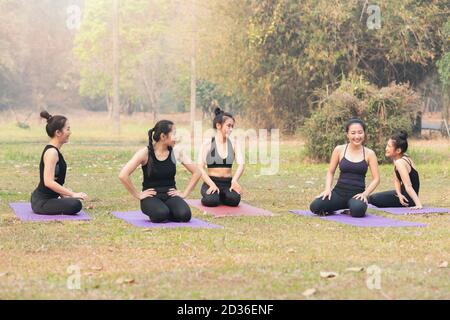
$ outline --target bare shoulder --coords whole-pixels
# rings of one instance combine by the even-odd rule
[[[57,159],[58,157],[58,151],[54,148],[50,148],[46,150],[44,154],[44,157],[48,159]]]

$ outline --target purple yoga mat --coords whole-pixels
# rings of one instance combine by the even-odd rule
[[[31,208],[31,203],[20,202],[18,203],[10,203],[10,206],[13,210],[16,215],[23,221],[62,221],[85,220],[91,220],[87,213],[81,210],[77,215],[39,215],[34,213]]]
[[[179,222],[152,223],[147,216],[140,211],[132,211],[128,212],[112,212],[112,214],[118,218],[123,220],[137,227],[148,228],[175,228],[179,227],[202,228],[223,228],[223,227],[206,222],[199,219],[193,218],[187,223]]]
[[[405,221],[401,221],[379,216],[367,214],[362,218],[354,218],[349,215],[345,214],[340,214],[339,211],[335,214],[330,215],[326,216],[318,216],[307,210],[288,210],[291,212],[298,215],[314,217],[319,217],[324,220],[329,220],[360,227],[417,227],[426,226],[426,224]]]
[[[435,213],[450,213],[450,209],[446,208],[440,208],[426,207],[421,209],[417,209],[417,210],[406,207],[397,207],[383,208],[379,208],[369,204],[368,208],[375,209],[373,210],[381,211],[396,215],[420,214]]]
[[[267,210],[251,206],[251,205],[241,202],[237,207],[233,207],[222,205],[215,207],[207,207],[202,205],[201,200],[197,199],[189,199],[185,201],[190,205],[200,210],[211,214],[217,218],[221,217],[240,216],[273,216],[274,214]]]

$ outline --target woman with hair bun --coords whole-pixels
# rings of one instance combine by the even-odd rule
[[[242,193],[242,189],[239,183],[239,180],[243,173],[244,169],[244,160],[240,146],[232,142],[230,138],[235,122],[233,115],[218,108],[214,110],[215,116],[213,122],[213,127],[216,131],[214,137],[202,145],[198,162],[204,182],[201,188],[201,193],[202,197],[201,201],[204,206],[213,207],[217,206],[221,204],[229,206],[238,206],[240,202]],[[232,166],[235,161],[238,165],[237,169],[232,176]],[[207,165],[207,172],[203,169]]]
[[[33,192],[31,196],[31,205],[32,209],[36,214],[51,215],[76,215],[82,208],[82,204],[80,200],[84,200],[88,197],[84,192],[76,193],[64,187],[66,175],[67,165],[63,156],[60,151],[63,145],[68,142],[71,134],[69,121],[66,117],[59,115],[52,116],[46,111],[42,111],[39,115],[47,120],[46,131],[51,140],[45,147],[42,153],[39,169],[40,169],[40,181],[38,186]]]
[[[420,184],[419,175],[411,158],[405,154],[408,148],[408,135],[406,131],[401,131],[391,136],[387,143],[385,156],[393,160],[394,166],[394,182],[395,190],[387,191],[374,194],[369,197],[369,203],[377,207],[412,207],[412,209],[420,209],[423,207],[418,195],[419,193]]]

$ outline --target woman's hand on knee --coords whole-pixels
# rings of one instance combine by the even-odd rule
[[[220,191],[218,187],[216,186],[218,185],[212,184],[214,185],[210,186],[206,192],[206,194],[211,195],[209,194],[213,194],[217,192],[219,194]]]
[[[368,204],[368,202],[367,195],[363,192],[364,193],[355,194],[357,195],[353,196],[353,198],[364,202],[367,204]]]
[[[157,194],[155,190],[156,189],[150,188],[152,189],[148,189],[143,191],[139,193],[139,200],[142,200],[148,197],[152,197],[156,195]]]
[[[330,190],[326,190],[324,191],[319,195],[315,198],[322,198],[320,199],[325,200],[327,197],[329,201],[330,199],[331,201],[332,191]]]
[[[239,185],[237,181],[232,181],[231,184],[231,186],[229,190],[230,192],[234,191],[240,195],[241,195],[242,191],[242,189],[240,185]]]
[[[88,197],[86,193],[81,192],[79,193],[74,193],[72,196],[72,198],[74,198],[82,200],[86,200]]]

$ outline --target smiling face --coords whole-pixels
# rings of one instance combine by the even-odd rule
[[[365,134],[364,129],[362,125],[358,123],[354,123],[349,126],[347,134],[348,141],[356,146],[358,146],[362,145],[365,139]]]
[[[223,124],[218,123],[216,126],[217,130],[218,131],[223,135],[221,136],[228,138],[231,134],[233,130],[235,122],[232,118],[227,117]]]
[[[400,156],[402,152],[400,148],[397,148],[394,140],[390,139],[389,139],[386,146],[385,151],[385,156],[392,159]]]
[[[61,144],[67,143],[71,134],[71,130],[69,121],[67,120],[66,119],[64,127],[60,130],[56,130],[55,135],[55,136]]]

